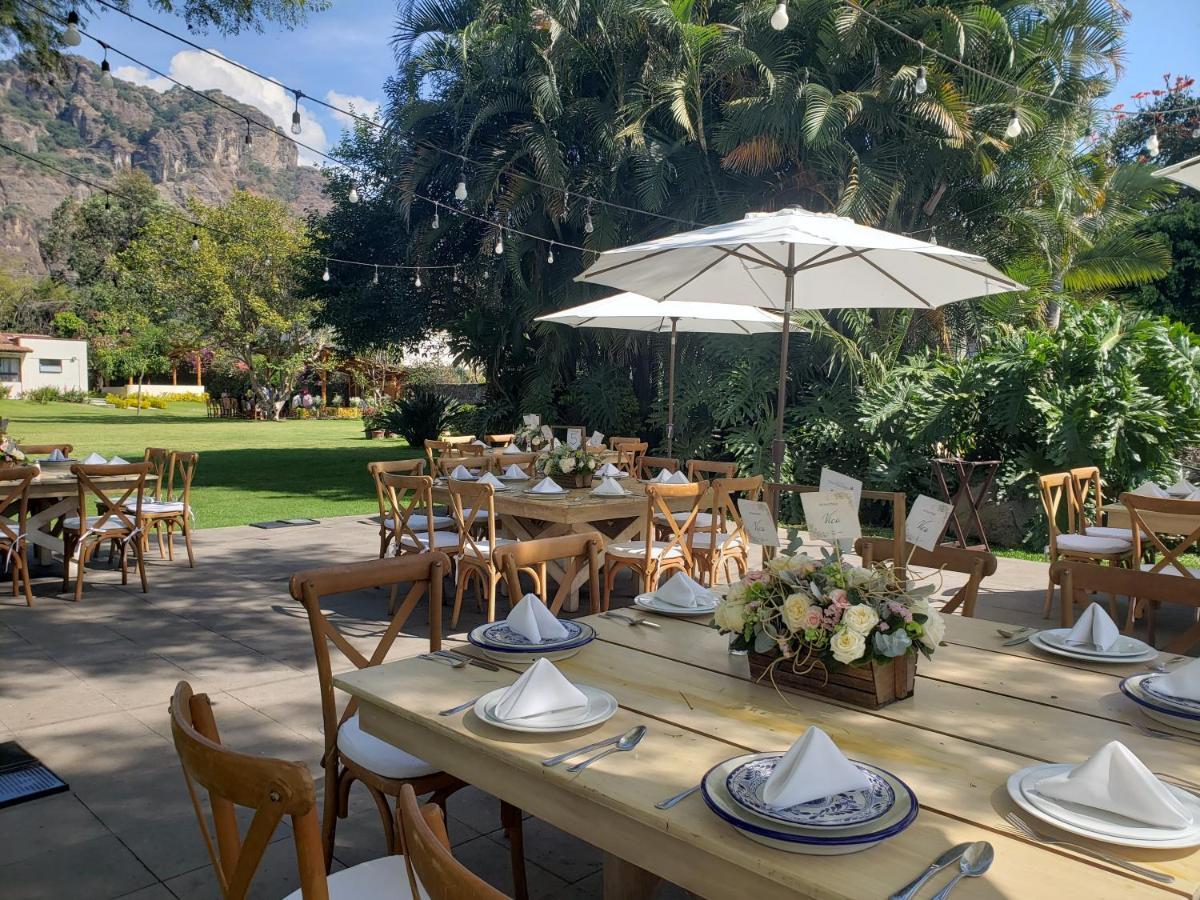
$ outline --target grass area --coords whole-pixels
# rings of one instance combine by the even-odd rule
[[[367,441],[358,420],[298,420],[273,422],[209,419],[201,403],[172,403],[167,410],[121,410],[76,404],[54,403],[43,405],[15,400],[0,400],[0,417],[9,418],[9,433],[22,443],[70,442],[75,448],[74,455],[81,458],[92,452],[139,461],[147,445],[199,452],[200,458],[192,491],[197,527],[215,527],[294,517],[322,517],[370,513],[376,509],[373,486],[365,467],[369,461],[418,456],[401,439]]]

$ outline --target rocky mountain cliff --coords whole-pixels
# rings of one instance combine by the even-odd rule
[[[265,113],[215,92],[210,93],[241,114],[237,116],[177,87],[163,93],[116,79],[111,89],[99,84],[100,68],[84,58],[69,57],[65,74],[49,79],[43,74],[29,76],[15,59],[0,62],[0,142],[96,182],[108,184],[115,173],[133,168],[146,172],[165,198],[180,205],[192,196],[210,204],[222,201],[238,188],[285,200],[297,214],[329,206],[321,192],[323,179],[317,168],[297,165],[297,147],[281,135],[255,127],[252,147],[245,147],[246,117],[258,122],[271,122]],[[57,205],[70,194],[83,198],[91,192],[85,185],[0,149],[0,264],[11,271],[42,275],[46,270],[38,245],[39,234]]]

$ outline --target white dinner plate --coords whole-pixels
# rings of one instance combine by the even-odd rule
[[[1200,715],[1200,700],[1195,700],[1174,696],[1168,693],[1164,693],[1158,685],[1160,679],[1167,676],[1154,673],[1141,680],[1138,686],[1142,693],[1152,701],[1156,701],[1167,708],[1187,714]]]
[[[639,496],[632,491],[626,491],[621,494],[608,494],[598,493],[594,490],[588,495],[596,499],[626,499],[630,497]]]
[[[634,599],[635,605],[643,609],[669,616],[707,616],[712,614],[716,608],[718,602],[714,599],[711,605],[686,608],[664,602],[659,599],[652,593],[638,595]]]
[[[557,733],[573,731],[606,721],[614,715],[618,707],[617,702],[611,694],[598,688],[585,685],[575,685],[588,698],[588,704],[584,709],[568,710],[508,721],[499,719],[492,712],[507,688],[499,688],[484,695],[477,700],[474,709],[476,716],[488,724],[506,730],[525,733]]]
[[[512,476],[504,474],[501,474],[496,476],[500,481],[513,482],[529,481],[531,477],[527,475],[517,476]]]
[[[1143,673],[1122,680],[1119,687],[1123,693],[1137,704],[1139,708],[1147,717],[1181,731],[1200,734],[1200,715],[1183,711],[1168,705],[1144,691],[1140,683],[1147,678],[1158,673]]]
[[[570,492],[566,490],[560,492],[554,493],[537,492],[530,489],[526,489],[521,492],[525,495],[538,499],[553,500],[566,498]]]
[[[1049,653],[1073,659],[1102,664],[1126,665],[1153,660],[1158,657],[1158,651],[1148,646],[1145,653],[1137,656],[1125,656],[1115,657],[1079,652],[1074,649],[1059,647],[1041,640],[1040,633],[1035,633],[1030,637],[1029,642],[1036,647]]]
[[[1101,811],[1032,794],[1029,788],[1041,779],[1062,773],[1073,768],[1072,764],[1039,764],[1018,770],[1007,780],[1007,790],[1014,802],[1026,812],[1044,822],[1067,832],[1098,841],[1123,846],[1156,849],[1177,849],[1200,845],[1200,798],[1170,784],[1164,784],[1191,812],[1194,821],[1190,827],[1178,830],[1157,828],[1115,816],[1109,818]]]
[[[1131,657],[1143,655],[1150,646],[1135,638],[1120,634],[1109,650],[1098,650],[1093,647],[1073,645],[1067,642],[1071,629],[1065,628],[1038,631],[1038,638],[1044,643],[1079,654],[1104,658]]]
[[[502,663],[517,665],[529,665],[542,658],[555,662],[570,658],[578,654],[586,644],[559,651],[527,652],[502,652],[490,651],[485,647],[480,648],[485,656]]]

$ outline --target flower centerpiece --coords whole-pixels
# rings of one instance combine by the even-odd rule
[[[533,463],[536,474],[550,477],[564,488],[581,488],[590,486],[597,466],[597,457],[583,448],[573,449],[564,444],[542,453]]]
[[[917,653],[929,658],[944,636],[945,620],[926,600],[935,585],[908,588],[891,566],[877,565],[867,568],[847,563],[838,554],[819,559],[802,554],[779,555],[767,562],[764,570],[750,573],[732,585],[715,610],[715,624],[722,633],[732,634],[731,650],[748,652],[751,672],[755,678],[770,677],[777,687],[823,694],[872,708],[911,696],[914,686]]]
[[[529,452],[535,452],[546,444],[546,440],[539,426],[533,426],[525,425],[516,431],[514,438],[515,442]]]
[[[18,445],[15,439],[7,435],[0,438],[0,465],[5,467],[22,465],[27,464],[27,458],[25,453],[19,449]]]

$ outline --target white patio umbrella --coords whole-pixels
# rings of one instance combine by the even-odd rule
[[[574,327],[593,327],[670,334],[667,441],[667,455],[671,455],[673,443],[676,347],[678,331],[740,335],[783,332],[783,319],[778,315],[758,308],[732,304],[667,301],[657,301],[639,294],[621,293],[608,298],[540,316],[536,320],[568,325]]]
[[[1191,158],[1155,171],[1155,176],[1165,177],[1200,190],[1200,156]]]
[[[709,302],[719,297],[724,302],[784,311],[773,458],[777,480],[781,476],[789,317],[796,306],[809,309],[906,307],[928,309],[966,298],[1025,289],[978,256],[858,224],[847,218],[792,207],[775,213],[751,213],[741,220],[606,251],[576,280],[635,292],[666,301]]]

